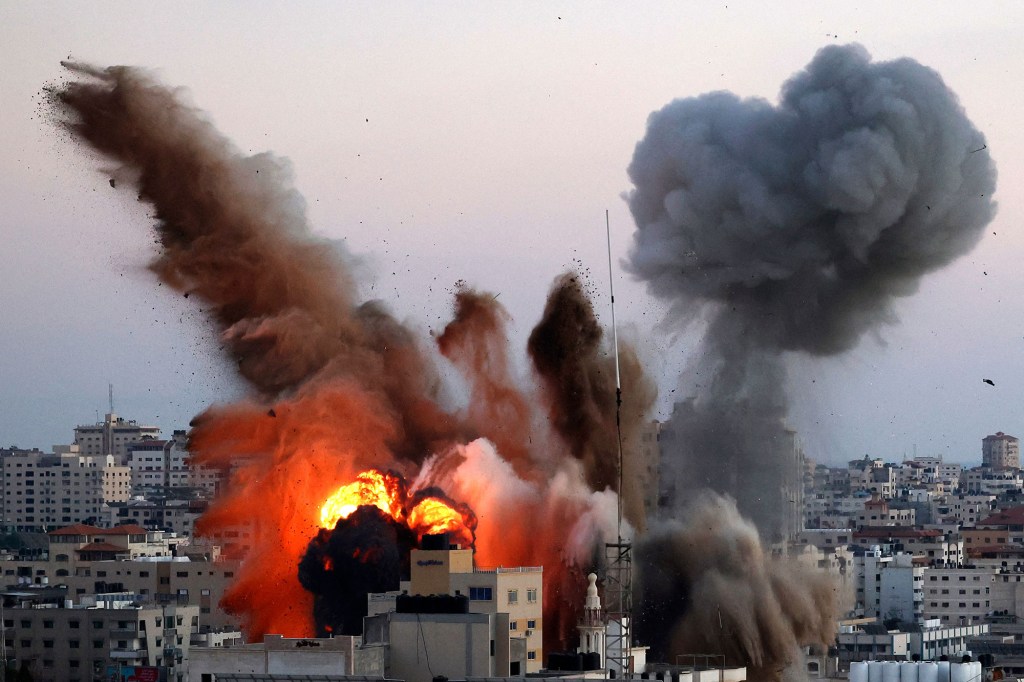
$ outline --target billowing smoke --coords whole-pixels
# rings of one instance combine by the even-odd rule
[[[570,454],[582,462],[591,489],[618,488],[618,441],[607,436],[616,433],[616,409],[615,359],[602,349],[603,332],[595,317],[591,302],[576,275],[564,275],[555,282],[541,319],[530,336],[528,346],[534,365],[546,388],[550,423],[568,444]],[[633,443],[637,435],[634,431],[656,396],[653,384],[643,377],[638,358],[632,348],[626,346],[620,354],[620,363],[629,387],[622,410],[627,415],[625,439]],[[624,515],[635,527],[642,529],[644,522],[642,479],[636,475],[623,478]],[[637,456],[634,448],[627,455]]]
[[[303,637],[316,632],[313,594],[299,582],[298,566],[311,540],[319,535],[319,509],[330,494],[368,468],[392,470],[412,480],[411,493],[436,487],[480,514],[475,557],[479,566],[539,565],[545,568],[544,633],[547,648],[568,648],[596,546],[615,535],[617,499],[605,452],[573,437],[572,428],[549,428],[547,420],[558,421],[558,400],[570,396],[588,406],[590,443],[612,443],[614,395],[590,365],[609,362],[589,304],[568,296],[577,324],[554,330],[531,348],[535,357],[546,356],[545,343],[562,351],[576,347],[569,336],[586,329],[584,382],[567,393],[549,370],[539,370],[543,382],[525,383],[510,370],[505,332],[507,315],[493,297],[464,288],[456,296],[456,317],[436,341],[443,359],[417,334],[396,320],[381,302],[360,302],[349,256],[337,245],[312,236],[287,163],[269,154],[243,156],[176,92],[131,67],[95,68],[69,63],[77,79],[53,91],[75,136],[120,165],[117,176],[134,180],[139,199],[154,205],[160,252],[150,267],[165,283],[201,302],[219,326],[226,348],[253,389],[249,400],[209,408],[194,419],[189,446],[197,462],[229,472],[228,484],[196,528],[207,536],[252,527],[253,541],[222,605],[238,615],[251,640],[270,632]],[[463,373],[471,395],[465,409],[445,404],[437,363],[445,359]],[[653,395],[638,389],[622,431],[633,434]],[[339,617],[317,597],[316,613],[330,620]],[[626,378],[648,386],[638,370]]]
[[[802,645],[817,644],[827,648],[834,640],[839,594],[829,574],[777,559],[768,559],[755,525],[740,516],[733,501],[705,491],[692,499],[679,520],[672,520],[652,528],[637,546],[637,559],[644,568],[642,575],[638,637],[651,647],[655,660],[672,660],[672,653],[718,652],[731,661],[743,661],[748,667],[749,680],[776,680]]]
[[[645,137],[637,146],[628,172],[635,186],[628,201],[637,225],[629,266],[653,293],[671,303],[671,319],[683,323],[703,317],[708,327],[690,368],[692,399],[677,405],[662,434],[663,481],[676,495],[668,512],[678,512],[695,491],[708,489],[732,495],[744,516],[755,520],[764,541],[780,541],[800,523],[794,495],[799,484],[795,435],[786,429],[785,350],[827,355],[851,349],[864,333],[894,320],[893,300],[914,293],[922,275],[945,265],[974,246],[994,213],[995,170],[984,139],[937,73],[909,59],[872,63],[864,48],[831,46],[821,50],[807,67],[784,85],[777,105],[722,92],[674,101],[650,117]],[[719,608],[740,647],[728,649],[758,667],[793,659],[790,645],[812,632],[803,615],[755,620],[748,631],[731,622],[734,604],[759,615],[808,595],[770,567],[740,574],[675,541],[675,556],[663,555],[650,538],[643,553],[648,595],[689,595],[681,620],[663,623],[679,646],[701,632],[726,632],[716,624]],[[730,526],[699,508],[690,511],[726,537],[740,537],[748,561],[759,556],[754,533],[744,525]],[[650,570],[662,570],[667,580],[651,580]]]
[[[374,506],[360,506],[351,515],[339,521],[334,530],[322,529],[311,541],[298,566],[299,582],[314,595],[313,614],[318,638],[336,635],[362,635],[363,619],[367,614],[367,594],[398,590],[401,580],[409,577],[409,551],[417,546],[415,534],[404,524],[397,521]]]

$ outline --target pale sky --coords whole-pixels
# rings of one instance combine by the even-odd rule
[[[363,262],[364,296],[381,298],[425,337],[449,318],[451,290],[458,279],[498,294],[516,321],[513,342],[517,355],[539,314],[551,279],[574,264],[587,270],[602,320],[609,321],[603,211],[610,210],[618,319],[631,325],[663,393],[655,417],[665,416],[673,398],[691,392],[676,380],[697,339],[658,330],[662,308],[617,264],[627,253],[634,227],[621,194],[631,188],[625,171],[649,114],[674,99],[722,89],[775,102],[781,85],[825,44],[859,42],[878,60],[909,56],[939,71],[985,136],[998,168],[998,215],[977,249],[948,268],[925,278],[918,295],[898,302],[900,321],[838,359],[798,361],[792,418],[809,456],[831,463],[869,454],[895,460],[914,454],[940,454],[953,461],[980,461],[980,439],[998,429],[1024,437],[1024,239],[1023,220],[1024,138],[1018,122],[1024,107],[1024,4],[951,2],[487,3],[354,2],[338,3],[53,3],[0,1],[0,151],[0,446],[41,447],[70,441],[74,424],[91,422],[107,410],[107,383],[114,383],[116,412],[165,429],[182,428],[203,406],[242,394],[195,302],[171,294],[144,268],[154,249],[151,222],[129,188],[110,188],[103,160],[78,148],[53,125],[39,94],[43,86],[63,79],[60,59],[146,67],[178,87],[244,152],[270,151],[290,159],[315,233],[344,242]]]

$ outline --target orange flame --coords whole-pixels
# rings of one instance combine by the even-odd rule
[[[427,534],[437,534],[449,532],[461,532],[464,528],[464,521],[463,516],[444,501],[436,498],[424,498],[410,510],[408,524],[410,528],[420,536]]]
[[[414,501],[400,476],[371,469],[360,473],[353,482],[342,486],[327,498],[320,509],[320,520],[322,528],[333,529],[339,520],[348,518],[359,506],[374,506],[400,523],[404,523],[420,538],[429,534],[451,533],[456,541],[466,545],[473,545],[476,523],[475,514],[464,505],[454,507],[441,497],[427,496]]]
[[[333,529],[339,520],[346,518],[360,506],[374,506],[400,522],[403,512],[401,500],[402,488],[400,479],[395,475],[374,470],[360,472],[355,481],[341,487],[326,500],[321,508],[320,515],[321,526],[328,529]]]

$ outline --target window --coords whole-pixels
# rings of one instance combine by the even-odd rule
[[[518,604],[518,590],[508,590],[507,596],[508,600],[508,604]]]
[[[538,653],[534,650],[529,650],[527,656],[528,654],[528,660],[536,660],[537,654]]]
[[[532,604],[537,602],[537,591],[534,587],[530,589],[527,589],[527,602]]]
[[[536,620],[527,620],[527,628],[532,630],[537,628],[536,627]]]
[[[471,601],[490,601],[493,599],[492,592],[492,588],[488,587],[469,587],[469,597]]]
[[[514,620],[511,620],[509,624],[510,631],[514,631],[518,630],[518,621]]]

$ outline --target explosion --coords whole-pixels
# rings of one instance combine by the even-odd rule
[[[321,528],[310,542],[298,566],[299,581],[313,596],[313,616],[318,637],[333,634],[362,634],[362,618],[367,615],[367,593],[397,590],[401,579],[409,574],[409,550],[420,545],[425,535],[446,534],[459,545],[473,547],[477,519],[468,505],[452,503],[439,490],[430,488],[411,492],[405,478],[394,472],[383,472],[371,469],[359,473],[354,481],[339,488],[326,499],[320,510]]]
[[[311,233],[288,163],[268,153],[246,157],[212,127],[203,114],[139,69],[65,64],[78,78],[52,92],[74,136],[110,159],[154,209],[160,250],[150,267],[163,283],[202,302],[251,393],[246,401],[207,408],[192,423],[189,446],[196,462],[226,471],[228,484],[196,526],[199,534],[251,527],[254,541],[221,605],[238,616],[250,641],[270,632],[297,637],[358,629],[358,594],[394,588],[421,536],[443,530],[474,547],[479,565],[544,565],[544,636],[547,649],[571,647],[585,580],[601,542],[616,538],[619,494],[629,535],[644,528],[645,481],[632,475],[616,490],[617,421],[622,427],[623,471],[643,471],[637,434],[656,395],[633,349],[622,347],[622,420],[617,420],[613,357],[584,288],[572,272],[557,278],[527,346],[533,372],[525,381],[513,373],[505,330],[509,316],[492,295],[459,287],[452,320],[429,348],[378,301],[360,301],[350,254]],[[715,646],[768,679],[798,658],[798,647],[834,636],[834,597],[826,578],[812,583],[769,559],[760,542],[786,534],[783,499],[789,482],[783,352],[839,353],[892,316],[892,299],[913,293],[920,277],[970,249],[991,217],[995,175],[985,142],[936,73],[910,60],[872,64],[862,47],[829,47],[785,86],[779,106],[722,93],[676,101],[653,115],[628,170],[635,187],[627,199],[638,228],[629,266],[682,322],[710,311],[710,325],[693,370],[710,377],[707,387],[672,420],[662,458],[666,480],[681,494],[709,487],[736,497],[740,512],[758,521],[760,536],[727,501],[711,495],[695,508],[668,510],[690,520],[656,527],[637,545],[643,597],[636,620],[665,661],[691,647]],[[462,374],[470,395],[464,407],[446,401],[439,364],[447,362]],[[721,614],[715,636],[707,634],[710,613]],[[769,614],[749,628],[750,613]]]
[[[458,505],[446,500],[441,490],[431,489],[410,493],[405,479],[396,473],[367,470],[358,474],[353,482],[342,486],[325,500],[320,511],[320,523],[323,529],[332,530],[341,521],[346,519],[360,507],[367,506],[375,507],[396,522],[405,524],[421,541],[424,535],[447,534],[461,545],[467,547],[474,547],[477,520],[472,510],[465,504]]]
[[[160,251],[150,267],[162,282],[199,301],[220,330],[223,347],[251,388],[250,397],[232,405],[213,405],[193,420],[189,446],[195,462],[224,470],[227,484],[196,525],[199,536],[251,528],[252,542],[221,606],[238,617],[250,641],[272,632],[298,638],[354,625],[355,614],[324,570],[359,583],[365,576],[353,554],[387,568],[360,589],[388,589],[402,573],[403,549],[414,546],[421,534],[453,529],[452,517],[436,500],[443,500],[462,516],[460,542],[473,546],[472,509],[482,522],[476,527],[475,558],[480,566],[544,565],[544,636],[547,649],[571,647],[586,576],[601,541],[616,537],[617,494],[607,474],[615,424],[615,395],[608,385],[615,368],[591,304],[577,276],[558,277],[538,327],[546,331],[529,349],[535,374],[524,381],[512,371],[505,328],[510,318],[493,295],[459,287],[453,319],[428,347],[378,301],[359,301],[351,256],[340,246],[312,235],[287,162],[270,154],[243,155],[175,90],[164,87],[138,68],[65,65],[80,77],[54,92],[73,134],[122,167],[116,171],[134,179],[138,198],[153,205]],[[631,444],[655,394],[634,352],[623,349],[623,437]],[[322,504],[338,490],[339,482],[350,482],[371,498],[330,529],[323,529]],[[439,364],[448,362],[463,374],[471,395],[464,408],[445,401]],[[368,469],[390,472],[409,480],[409,496],[378,489],[358,475]],[[327,523],[355,503],[341,499],[328,514]],[[636,526],[643,501],[635,499],[626,516]],[[454,505],[439,490],[469,506]]]

